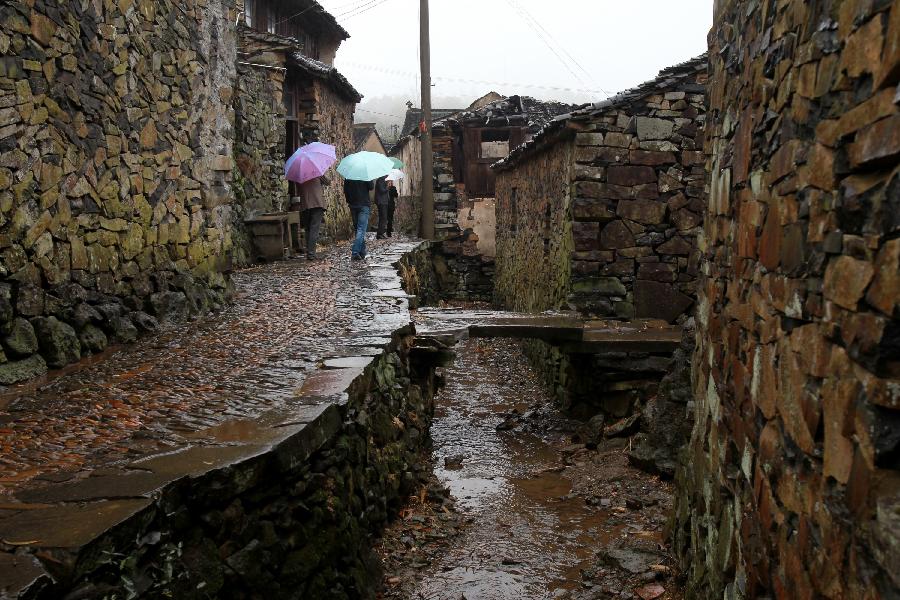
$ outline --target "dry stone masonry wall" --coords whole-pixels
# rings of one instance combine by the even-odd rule
[[[119,2],[34,0],[29,2],[7,1],[0,6],[0,330],[0,384],[9,384],[77,360],[81,355],[102,350],[110,340],[132,341],[141,329],[155,328],[157,318],[163,319],[205,309],[220,301],[226,282],[220,274],[230,247],[233,116],[230,108],[235,80],[235,12],[230,0],[123,0]]]
[[[900,587],[900,319],[900,106],[900,3],[893,1],[719,1],[715,2],[715,24],[710,39],[710,108],[707,141],[711,192],[707,209],[693,384],[696,402],[695,428],[681,475],[676,537],[689,574],[689,595],[696,597],[893,598]]]
[[[520,165],[512,172],[499,172],[496,183],[498,232],[497,245],[497,270],[495,279],[494,300],[501,305],[514,311],[537,312],[564,306],[570,293],[572,257],[574,251],[571,186],[574,164],[574,144],[570,139]]]
[[[283,96],[284,72],[277,69],[238,65],[237,91],[234,102],[235,110],[235,193],[236,199],[234,215],[236,240],[234,261],[237,265],[250,263],[251,243],[243,226],[244,220],[252,215],[280,210],[288,199],[288,185],[284,175],[284,159],[286,140],[286,129],[283,117]]]
[[[704,57],[662,71],[658,78],[610,99],[561,117],[494,167],[498,174],[498,301],[522,309],[569,307],[590,315],[618,318],[652,317],[674,322],[693,305],[699,259],[695,239],[700,229],[705,201],[703,139],[706,62]],[[570,256],[553,258],[554,272],[535,281],[531,271],[559,251]],[[547,160],[544,151],[567,157],[568,163],[550,173],[540,173]],[[559,260],[570,263],[560,269]]]

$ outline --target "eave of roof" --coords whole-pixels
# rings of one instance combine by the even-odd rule
[[[336,90],[357,103],[361,101],[363,97],[346,78],[335,67],[309,57],[303,54],[303,47],[295,39],[265,32],[260,32],[244,26],[240,29],[241,42],[248,40],[265,45],[265,51],[272,52],[284,52],[287,60],[286,66],[300,69],[308,74],[331,83]]]
[[[706,69],[708,55],[705,53],[699,56],[661,71],[655,79],[651,80],[599,102],[586,105],[570,113],[557,116],[545,126],[529,141],[517,147],[505,158],[490,166],[494,171],[503,171],[513,169],[521,160],[547,146],[555,143],[577,129],[574,122],[590,120],[606,112],[640,100],[655,93],[662,89],[676,85],[687,77],[695,75]]]

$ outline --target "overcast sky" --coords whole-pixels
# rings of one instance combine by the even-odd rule
[[[595,101],[654,77],[659,70],[705,52],[706,38],[712,22],[712,0],[431,0],[432,64],[435,97],[476,98],[493,90],[505,95],[519,94],[576,102]],[[370,101],[380,96],[406,96],[419,106],[418,61],[418,0],[319,0],[353,36],[341,46],[336,65]]]

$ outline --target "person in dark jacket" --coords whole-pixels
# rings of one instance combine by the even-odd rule
[[[378,209],[378,226],[377,239],[384,239],[387,237],[386,232],[388,228],[388,221],[389,205],[391,200],[389,190],[389,186],[386,177],[381,177],[376,181],[375,188],[375,202]]]
[[[344,191],[346,200],[350,208],[355,230],[355,238],[351,250],[351,260],[363,260],[366,255],[365,238],[371,209],[369,193],[375,186],[374,181],[366,181],[344,180]]]
[[[388,206],[387,223],[387,236],[392,237],[394,215],[396,207],[396,202],[399,196],[399,192],[394,181],[389,181],[389,198],[390,198]]]

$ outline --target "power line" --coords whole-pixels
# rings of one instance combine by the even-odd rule
[[[467,83],[492,86],[504,86],[514,88],[543,89],[541,90],[573,92],[590,94],[607,93],[601,89],[579,88],[574,88],[559,86],[545,86],[527,83],[503,82],[450,77],[433,76],[432,80],[449,82],[454,83]],[[375,65],[347,61],[341,64],[344,65],[404,78],[416,78],[417,74],[413,72],[391,69]]]
[[[347,12],[337,17],[345,22],[348,20],[365,13],[371,10],[379,7],[387,2],[389,0],[370,0],[367,4]]]
[[[292,20],[305,14],[308,12],[321,8],[322,8],[325,13],[329,12],[316,2],[311,6],[291,16],[276,22],[275,26],[279,25]],[[356,0],[336,7],[331,10],[342,10],[355,5],[359,8],[360,0]],[[364,4],[366,0],[361,0]]]
[[[507,3],[514,9],[524,22],[559,60],[562,65],[569,71],[572,76],[582,84],[586,83],[572,68],[540,31],[522,12],[519,6],[511,0],[507,0]]]
[[[396,118],[405,119],[405,116],[398,115],[379,112],[360,108],[357,107],[355,111],[382,116],[392,117]]]
[[[581,70],[590,80],[593,85],[597,86],[593,76],[566,48],[563,44],[561,44],[555,36],[541,24],[541,22],[532,15],[525,6],[521,4],[518,0],[509,0],[521,9],[522,13],[547,35],[550,40],[556,44],[557,48],[563,52],[573,64]],[[598,86],[601,91],[609,96],[612,94]]]

